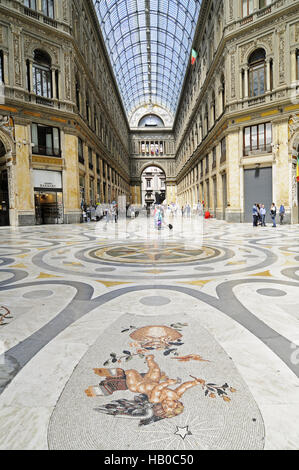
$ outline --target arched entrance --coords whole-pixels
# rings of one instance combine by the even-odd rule
[[[6,150],[5,146],[3,142],[0,137],[0,226],[9,226],[10,222],[9,217],[9,199],[8,178],[8,174],[6,166],[5,161],[3,166],[2,161],[6,155]]]
[[[166,196],[166,176],[164,171],[160,167],[153,165],[154,166],[149,166],[143,170],[141,177],[141,202],[143,207],[149,208],[152,204],[157,203],[161,203],[165,200]]]

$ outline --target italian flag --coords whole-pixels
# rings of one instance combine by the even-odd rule
[[[197,58],[198,54],[193,48],[192,50],[191,59],[191,63],[193,66]]]
[[[297,182],[299,182],[299,156],[298,154],[297,161]]]

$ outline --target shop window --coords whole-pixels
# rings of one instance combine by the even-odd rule
[[[251,15],[253,12],[253,0],[241,0],[242,4],[242,17],[245,17]]]
[[[42,8],[43,14],[53,19],[54,17],[54,0],[42,0]]]
[[[250,55],[248,63],[249,65],[249,96],[253,97],[265,94],[266,82],[266,55],[265,50],[260,48],[255,51]]]
[[[252,153],[258,153],[260,152],[271,153],[272,149],[271,142],[272,144],[272,127],[271,123],[266,123],[257,125],[244,128],[243,141],[243,152],[244,156],[248,156]]]
[[[45,155],[50,156],[61,157],[60,129],[52,127],[36,124],[32,124],[32,132],[33,154]]]
[[[51,59],[49,55],[45,52],[40,50],[35,50],[34,54],[33,71],[33,90],[36,95],[48,98],[52,98],[52,82],[51,63]]]
[[[37,4],[36,0],[24,0],[24,5],[28,8],[33,9],[31,10],[36,10],[37,8]]]

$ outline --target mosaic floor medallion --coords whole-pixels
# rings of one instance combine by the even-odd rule
[[[195,246],[178,243],[157,243],[150,242],[146,243],[134,243],[126,245],[104,247],[90,252],[90,256],[102,260],[121,263],[153,264],[160,264],[194,262],[214,258],[220,255],[221,251],[213,247],[204,246],[200,248]]]

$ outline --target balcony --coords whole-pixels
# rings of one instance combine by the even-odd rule
[[[260,145],[259,148],[253,149],[252,149],[249,147],[245,147],[243,150],[243,155],[246,156],[258,156],[262,154],[269,153],[267,154],[272,153],[272,145],[270,144],[266,144],[268,145]]]
[[[53,100],[45,97],[37,96],[36,97],[36,104],[42,105],[50,107],[54,107],[54,101],[51,101]]]
[[[52,157],[61,158],[61,149],[42,146],[37,145],[32,148],[32,154],[35,155],[45,156]]]

